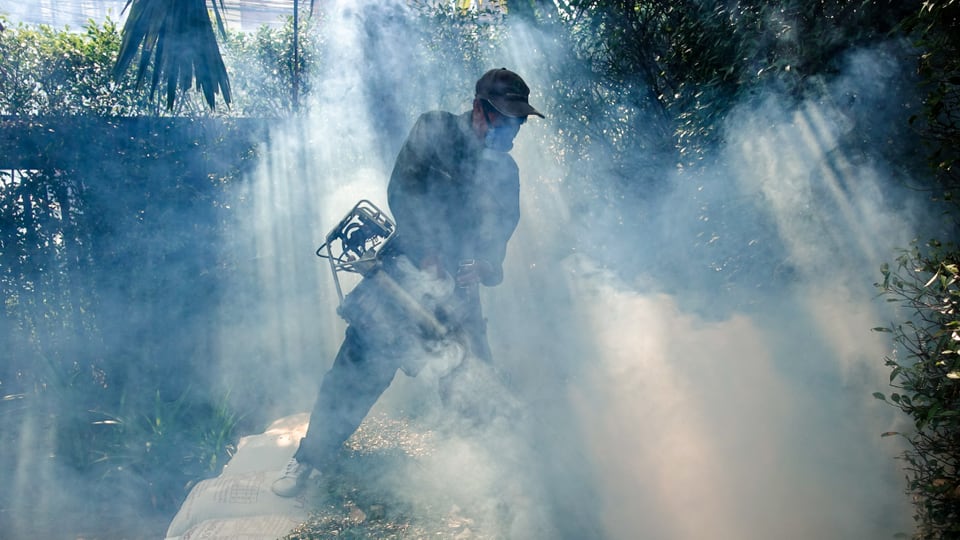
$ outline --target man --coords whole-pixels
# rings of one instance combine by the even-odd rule
[[[487,71],[477,82],[472,110],[456,115],[441,110],[421,114],[398,155],[388,186],[388,202],[397,226],[397,234],[381,254],[382,269],[365,277],[346,298],[340,312],[349,325],[334,364],[324,377],[307,433],[292,459],[271,487],[276,494],[287,497],[296,495],[313,469],[321,469],[331,461],[391,382],[398,368],[415,375],[431,342],[444,338],[424,328],[411,313],[409,298],[443,327],[456,329],[465,349],[474,357],[489,363],[490,354],[477,286],[497,286],[503,279],[502,265],[507,244],[519,220],[519,171],[509,153],[520,127],[530,115],[544,116],[528,103],[529,88],[518,74],[504,68]]]

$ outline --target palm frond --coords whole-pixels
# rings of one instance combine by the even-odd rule
[[[130,13],[124,25],[120,52],[114,68],[114,76],[118,78],[126,73],[139,50],[140,54],[137,70],[136,83],[139,88],[151,66],[151,98],[155,97],[158,87],[165,84],[166,105],[168,110],[173,108],[178,90],[188,90],[196,81],[196,87],[211,108],[215,108],[217,94],[221,92],[225,103],[231,103],[229,80],[206,5],[206,0],[128,0],[124,9],[129,9]],[[225,36],[225,29],[222,16],[223,0],[211,0],[218,30]]]

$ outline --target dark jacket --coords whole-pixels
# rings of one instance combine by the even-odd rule
[[[457,115],[435,110],[420,116],[399,153],[388,186],[388,202],[397,225],[396,249],[417,263],[428,257],[437,257],[443,268],[451,275],[455,275],[460,261],[471,259],[487,260],[495,270],[483,284],[488,286],[497,285],[502,279],[502,267],[507,244],[519,221],[519,174],[517,165],[509,154],[485,149],[472,130],[470,111]]]

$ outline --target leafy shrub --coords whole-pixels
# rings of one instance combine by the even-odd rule
[[[896,269],[882,267],[883,281],[878,286],[889,300],[907,309],[910,315],[905,321],[890,328],[875,329],[891,333],[900,353],[884,360],[891,369],[890,382],[895,391],[888,396],[878,392],[873,395],[896,406],[913,420],[915,429],[908,433],[889,432],[884,435],[901,435],[910,443],[902,458],[906,464],[908,491],[914,497],[917,528],[913,538],[927,540],[960,538],[960,275],[958,271],[960,252],[935,246],[928,255],[915,248],[898,257]]]

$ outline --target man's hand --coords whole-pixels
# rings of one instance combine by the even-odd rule
[[[488,261],[481,259],[468,259],[470,260],[461,261],[456,278],[457,287],[466,287],[475,285],[485,280],[489,280],[493,273],[492,265]]]

